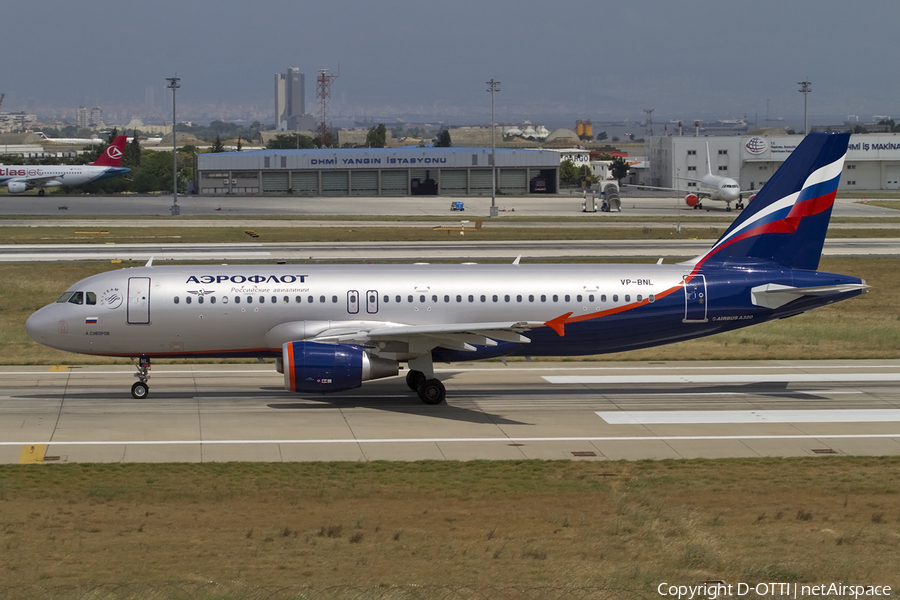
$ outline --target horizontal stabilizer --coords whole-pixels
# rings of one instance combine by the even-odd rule
[[[800,288],[769,283],[751,288],[751,298],[754,305],[772,309],[776,309],[794,300],[807,296],[820,297],[855,291],[865,291],[870,287],[864,283],[858,284],[843,284]]]

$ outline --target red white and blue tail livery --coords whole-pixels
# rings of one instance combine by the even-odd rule
[[[816,271],[848,142],[848,135],[812,134],[806,137],[773,177],[708,252],[688,262],[668,264],[472,264],[232,265],[144,266],[95,275],[71,285],[56,302],[33,313],[24,327],[35,341],[59,349],[86,354],[133,357],[139,365],[132,396],[145,399],[151,358],[236,357],[274,358],[287,390],[305,394],[339,392],[359,387],[363,381],[397,375],[401,362],[409,366],[406,383],[427,404],[443,402],[446,388],[435,376],[433,361],[453,362],[505,356],[558,356],[612,353],[693,339],[793,315],[859,295],[868,288],[858,277]]]

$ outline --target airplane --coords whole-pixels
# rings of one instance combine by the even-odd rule
[[[685,203],[693,209],[702,209],[702,203],[705,198],[716,201],[724,201],[726,205],[726,212],[731,212],[731,203],[735,201],[737,209],[742,209],[746,206],[743,201],[743,194],[747,193],[751,194],[751,199],[756,190],[741,190],[740,186],[735,179],[728,177],[712,174],[709,147],[707,142],[707,156],[706,160],[707,172],[700,180],[683,178],[699,184],[699,192],[689,192],[685,197]],[[642,185],[631,185],[630,187],[668,191],[683,192],[684,190],[674,188],[658,187]]]
[[[504,264],[282,265],[156,266],[151,264],[94,275],[69,286],[57,301],[34,312],[24,326],[32,340],[50,347],[80,354],[127,357],[138,362],[132,397],[147,398],[150,360],[160,358],[272,357],[287,390],[305,394],[339,392],[360,387],[363,381],[399,375],[400,363],[407,364],[406,384],[428,405],[445,401],[446,387],[435,375],[434,361],[454,362],[497,357],[594,355],[650,347],[706,336],[794,315],[862,294],[869,288],[861,278],[817,271],[850,134],[809,134],[709,251],[687,262],[646,264]]]
[[[100,145],[108,143],[99,137],[85,138],[49,138],[44,132],[35,132],[35,134],[40,136],[42,140],[52,144],[75,145]]]
[[[0,186],[6,185],[10,194],[18,194],[37,187],[39,196],[45,196],[45,188],[52,187],[81,185],[92,182],[125,175],[131,169],[120,166],[128,136],[118,136],[103,152],[98,159],[89,165],[55,165],[51,166],[37,165],[0,165]]]

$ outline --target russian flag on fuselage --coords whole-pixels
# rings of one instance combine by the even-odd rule
[[[710,250],[695,261],[697,269],[704,264],[726,264],[744,262],[772,262],[793,268],[816,270],[818,265],[849,141],[850,134],[836,134],[818,133],[808,135],[804,139]]]

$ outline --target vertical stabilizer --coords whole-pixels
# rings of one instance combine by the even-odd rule
[[[818,265],[851,134],[814,133],[807,135],[711,249],[693,261],[698,265],[749,262],[772,262],[792,268],[815,270]]]
[[[117,136],[113,141],[103,152],[97,160],[92,163],[92,166],[113,167],[120,167],[124,151],[125,145],[127,141],[127,136]]]

